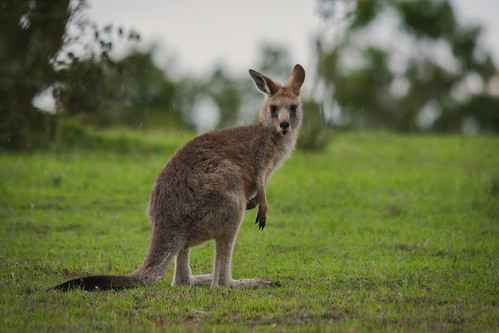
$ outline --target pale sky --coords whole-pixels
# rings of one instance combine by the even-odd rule
[[[88,15],[100,25],[113,23],[138,30],[143,38],[141,45],[157,42],[160,47],[158,57],[164,57],[162,64],[159,58],[157,63],[164,68],[164,64],[174,59],[175,68],[183,73],[202,74],[211,72],[215,64],[222,63],[233,74],[242,71],[246,74],[248,68],[254,67],[259,58],[260,45],[267,43],[285,46],[292,55],[293,60],[306,66],[312,57],[312,37],[317,29],[318,19],[315,13],[315,0],[212,0],[208,1],[196,0],[93,0]]]
[[[155,42],[159,45],[156,55],[158,65],[180,75],[191,74],[196,76],[210,73],[217,64],[221,64],[233,74],[240,76],[246,74],[248,69],[257,66],[261,45],[266,43],[286,47],[290,55],[290,62],[302,64],[306,68],[312,65],[314,61],[313,45],[314,37],[320,26],[320,20],[316,10],[318,0],[133,0],[91,0],[88,16],[102,27],[110,23],[140,32],[142,39],[138,45],[145,48]],[[482,41],[486,48],[492,51],[497,65],[499,65],[499,0],[453,0],[458,18],[467,23],[480,23],[484,29]],[[122,49],[131,43],[121,43]]]

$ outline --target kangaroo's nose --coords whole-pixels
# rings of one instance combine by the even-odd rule
[[[289,122],[282,122],[281,121],[280,126],[282,130],[287,130],[289,127]]]

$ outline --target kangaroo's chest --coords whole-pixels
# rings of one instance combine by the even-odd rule
[[[295,142],[294,138],[289,138],[289,140],[284,141],[281,145],[277,147],[275,153],[272,157],[268,162],[268,166],[266,169],[267,172],[266,179],[268,181],[272,175],[274,171],[278,169],[282,164],[286,160],[289,158],[294,147]]]

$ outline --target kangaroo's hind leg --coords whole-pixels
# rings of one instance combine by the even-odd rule
[[[241,200],[227,201],[224,206],[224,215],[220,216],[222,221],[221,225],[223,227],[215,238],[215,258],[213,268],[213,275],[211,283],[211,287],[255,287],[278,286],[277,284],[259,279],[249,279],[233,280],[231,274],[231,267],[232,255],[237,233],[244,216],[244,212],[247,206],[244,196],[241,196]]]
[[[220,214],[218,214],[218,231],[215,237],[215,257],[213,267],[213,274],[211,284],[212,287],[226,286],[228,287],[232,285],[231,270],[232,253],[238,230],[243,219],[246,206],[246,201],[243,195],[232,194],[234,195],[228,195],[223,206],[220,207]]]
[[[180,250],[177,254],[175,261],[175,267],[173,280],[171,285],[173,286],[191,285],[191,270],[189,264],[189,255],[190,249],[187,247]]]
[[[137,276],[142,280],[144,284],[153,284],[161,280],[165,274],[168,267],[178,253],[183,248],[185,241],[178,235],[174,235],[170,232],[166,232],[162,226],[154,225],[153,228],[150,244],[146,255],[141,265],[133,272],[129,275]]]
[[[215,250],[215,259],[213,269],[213,277],[211,287],[227,286],[231,286],[232,282],[231,273],[231,263],[233,246],[235,241],[235,235],[232,237],[225,237],[216,239]]]
[[[203,285],[207,286],[211,285],[212,278],[212,274],[209,274],[192,276],[189,261],[190,248],[186,247],[186,248],[180,250],[177,255],[175,261],[175,268],[172,286],[184,286]]]
[[[220,239],[216,240],[216,247],[214,269],[213,278],[211,286],[214,287],[219,287],[223,286],[236,288],[241,287],[252,287],[256,288],[271,287],[278,287],[280,286],[279,282],[272,282],[256,278],[252,279],[245,279],[233,280],[231,277],[231,261],[232,253],[235,237],[232,239]]]

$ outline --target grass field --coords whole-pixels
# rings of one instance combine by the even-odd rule
[[[130,290],[87,293],[80,291],[65,293],[45,291],[47,287],[81,275],[126,273],[136,268],[142,261],[150,236],[150,226],[145,213],[149,192],[156,175],[176,148],[188,139],[188,135],[170,136],[108,133],[102,147],[24,154],[0,154],[0,332],[152,331],[343,331],[347,332],[396,331],[499,331],[499,137],[477,137],[402,136],[384,133],[344,133],[335,135],[324,153],[296,152],[273,176],[266,191],[270,209],[265,230],[260,233],[254,223],[256,210],[248,211],[238,236],[233,258],[233,278],[257,277],[281,282],[281,288],[257,290],[212,289],[205,287],[171,287],[172,268],[160,284]],[[191,265],[194,274],[211,273],[214,244],[210,242],[191,251]]]

